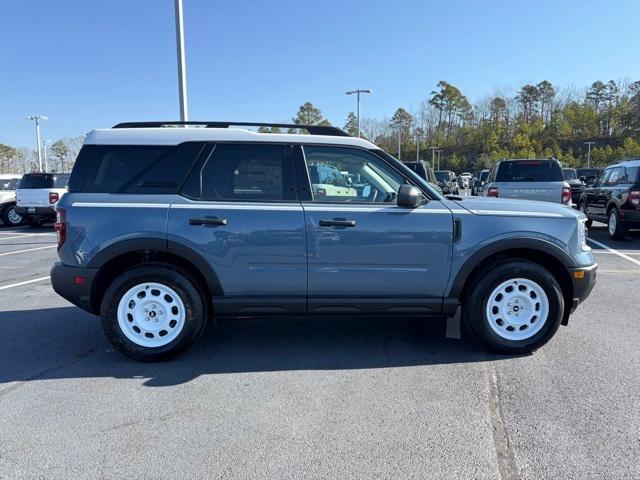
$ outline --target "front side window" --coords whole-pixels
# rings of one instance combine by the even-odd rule
[[[196,167],[187,180],[183,192],[186,196],[202,200],[221,201],[283,201],[296,199],[293,173],[293,159],[290,146],[258,144],[217,144],[206,160],[200,167]]]
[[[620,167],[617,167],[612,169],[610,174],[607,180],[606,181],[606,186],[613,186],[617,184],[621,176],[622,170]]]
[[[316,146],[304,146],[304,152],[311,188],[313,201],[320,202],[390,203],[395,204],[399,186],[406,183],[403,176],[388,165],[380,158],[368,152],[352,148]]]
[[[596,187],[600,187],[604,186],[611,171],[612,170],[608,169],[602,172],[598,178],[598,179],[595,185]]]

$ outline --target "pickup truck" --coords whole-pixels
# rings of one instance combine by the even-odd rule
[[[62,195],[67,192],[67,185],[70,174],[66,173],[31,173],[24,175],[20,183],[16,192],[16,213],[21,216],[30,226],[38,226],[47,221],[54,221],[56,217],[55,209],[55,205]]]
[[[16,205],[15,191],[21,177],[21,174],[0,174],[0,216],[5,226],[17,226],[21,224],[23,220],[21,216],[15,211]]]

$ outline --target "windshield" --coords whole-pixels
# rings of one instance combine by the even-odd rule
[[[563,171],[564,179],[567,180],[573,180],[578,178],[574,169],[565,168],[565,169],[561,170]]]
[[[436,171],[435,174],[437,180],[442,182],[446,182],[449,181],[449,173],[444,171]]]
[[[516,161],[506,161],[501,163],[498,169],[496,182],[540,182],[563,181],[563,175],[560,166],[556,161],[548,160],[520,160]]]
[[[486,180],[486,179],[488,176],[489,171],[487,170],[483,170],[480,174],[480,178],[478,178],[482,181]]]
[[[38,189],[53,188],[53,175],[49,174],[27,174],[23,176],[23,177],[19,185],[19,189]]]
[[[4,179],[0,180],[0,190],[15,190],[17,187],[18,183],[20,179],[19,178],[15,178],[13,179]]]

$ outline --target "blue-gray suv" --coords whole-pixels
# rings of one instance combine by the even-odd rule
[[[511,353],[530,352],[547,342],[592,289],[596,278],[596,263],[586,241],[585,217],[581,212],[552,203],[488,198],[446,198],[404,165],[374,145],[332,127],[268,124],[272,127],[307,130],[307,134],[258,133],[229,122],[150,122],[122,124],[89,133],[75,164],[66,193],[57,204],[58,256],[51,273],[53,287],[60,295],[89,312],[100,315],[105,335],[120,352],[140,361],[166,360],[186,350],[200,337],[209,319],[228,317],[307,315],[404,315],[441,318],[459,316],[473,335],[494,350]],[[329,165],[332,173],[320,179],[309,173]]]

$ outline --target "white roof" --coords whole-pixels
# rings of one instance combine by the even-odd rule
[[[366,148],[378,148],[373,144],[361,138],[342,136],[261,133],[250,130],[238,128],[210,128],[192,127],[180,128],[161,127],[157,128],[133,128],[97,129],[88,133],[84,144],[124,144],[147,145],[174,145],[188,141],[220,141],[294,143],[305,143],[328,144],[355,146]]]

